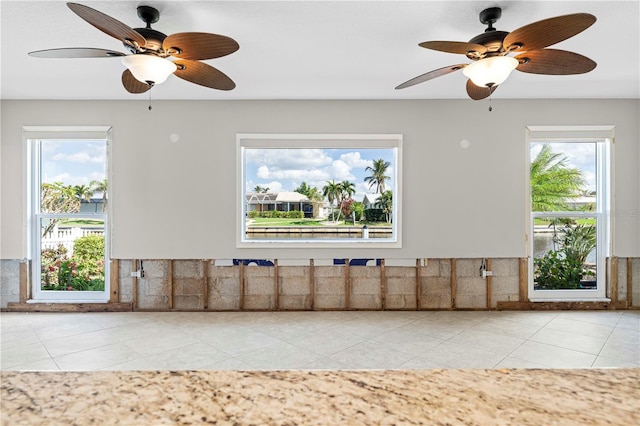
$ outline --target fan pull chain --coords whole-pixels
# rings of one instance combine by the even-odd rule
[[[151,91],[149,91],[149,101],[148,110],[150,111],[152,110],[151,101]]]
[[[492,91],[490,86],[489,89],[489,106],[488,111],[491,112],[492,110]]]

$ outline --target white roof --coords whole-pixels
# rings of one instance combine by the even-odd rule
[[[375,204],[376,200],[377,201],[381,194],[375,193],[377,194],[365,194],[363,198],[363,203],[368,204]]]
[[[304,195],[297,192],[279,192],[276,197],[276,202],[304,202],[308,201],[308,198]]]

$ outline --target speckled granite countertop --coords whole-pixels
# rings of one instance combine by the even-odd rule
[[[609,370],[443,370],[343,371],[277,371],[85,372],[1,372],[1,417],[3,425],[66,425],[109,424],[132,425],[194,424],[280,425],[405,425],[418,424],[441,425],[640,425],[640,369],[613,369]]]

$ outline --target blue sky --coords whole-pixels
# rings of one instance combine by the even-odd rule
[[[87,185],[94,180],[102,180],[106,178],[106,162],[107,158],[106,141],[95,140],[85,141],[78,141],[44,140],[42,144],[42,167],[41,171],[42,181],[48,183],[61,182],[67,185]]]
[[[355,201],[361,201],[365,193],[375,193],[375,186],[369,190],[368,184],[363,179],[371,173],[365,172],[366,166],[371,166],[373,161],[381,158],[393,165],[393,149],[331,149],[281,148],[275,149],[245,148],[245,185],[246,191],[252,191],[258,185],[262,187],[268,187],[270,192],[292,191],[304,181],[310,186],[315,186],[321,191],[323,186],[329,181],[341,182],[347,180],[355,184],[356,188]],[[388,170],[387,175],[393,178],[394,171],[392,165]],[[387,183],[388,189],[393,186],[394,182],[391,178]]]

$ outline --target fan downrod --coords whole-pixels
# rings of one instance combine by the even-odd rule
[[[499,20],[501,16],[501,8],[497,7],[488,8],[481,11],[479,15],[479,19],[482,24],[488,25],[488,27],[484,32],[495,31],[493,24]]]
[[[146,23],[147,28],[151,28],[151,24],[158,22],[160,17],[160,14],[158,10],[150,6],[137,6],[137,15],[142,21]]]

